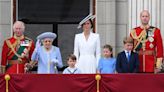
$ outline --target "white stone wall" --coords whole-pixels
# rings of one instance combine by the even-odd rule
[[[122,43],[123,38],[127,36],[128,34],[128,28],[127,30],[128,22],[128,0],[97,0],[97,30],[100,35],[101,43],[101,48],[104,44],[108,44],[112,45],[114,50],[113,51],[115,56],[118,55],[116,54],[122,50],[123,50],[123,41]]]
[[[161,0],[161,11],[160,9],[161,13],[160,14],[161,18],[160,22],[161,24],[160,29],[161,27],[161,32],[163,40],[163,45],[164,43],[164,0]]]
[[[0,0],[0,57],[1,59],[1,54],[3,41],[7,38],[11,36],[11,0]]]
[[[116,31],[115,33],[116,29],[116,0],[97,0],[97,31],[100,35],[101,46],[102,48],[105,44],[109,44],[113,46],[115,52],[116,42]]]
[[[127,36],[129,36],[128,23],[128,0],[116,0],[116,31],[115,29],[116,35],[116,54],[123,50],[123,38]]]

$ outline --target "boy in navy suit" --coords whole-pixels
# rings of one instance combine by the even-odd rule
[[[130,37],[125,37],[123,41],[124,45],[124,51],[120,52],[117,57],[116,64],[116,69],[118,73],[137,73],[139,69],[139,59],[138,54],[132,51],[133,47],[133,39]]]

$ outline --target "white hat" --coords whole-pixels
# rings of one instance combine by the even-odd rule
[[[38,40],[42,40],[46,38],[50,38],[54,40],[57,36],[55,33],[49,32],[45,32],[43,33],[38,36],[37,37]]]
[[[79,24],[77,28],[79,28],[77,29],[81,28],[82,24],[83,24],[90,19],[93,20],[96,16],[91,14],[91,12],[89,15],[82,20]]]

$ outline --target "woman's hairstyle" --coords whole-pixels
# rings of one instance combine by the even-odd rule
[[[93,22],[90,18],[89,20],[91,24],[91,28],[95,27],[94,26]],[[82,26],[82,28],[84,24],[83,22]]]
[[[113,49],[111,45],[107,44],[102,47],[105,49],[107,49],[111,52],[113,52]],[[111,54],[111,57],[113,57],[113,54]]]

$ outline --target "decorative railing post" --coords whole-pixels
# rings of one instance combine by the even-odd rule
[[[9,92],[9,85],[10,75],[8,74],[5,75],[6,85],[6,92]]]
[[[100,85],[101,75],[99,74],[98,73],[95,77],[95,78],[97,82],[97,87],[96,85],[97,91],[98,92],[100,92]]]

